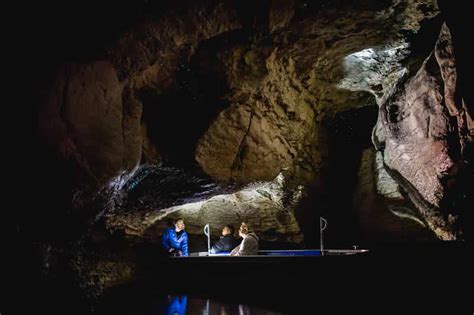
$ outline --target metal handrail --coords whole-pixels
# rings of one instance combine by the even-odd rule
[[[320,247],[321,255],[324,255],[323,235],[323,231],[327,228],[327,220],[325,218],[321,217],[320,218]]]
[[[210,225],[208,224],[207,223],[204,227],[204,233],[207,237],[208,245],[208,255],[210,255],[210,248],[211,250],[210,245]]]

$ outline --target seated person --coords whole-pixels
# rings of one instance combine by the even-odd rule
[[[223,253],[224,252],[229,252],[238,244],[236,239],[235,239],[233,235],[234,233],[234,227],[231,225],[227,225],[223,227],[222,231],[222,235],[218,241],[213,245],[210,251],[211,254]]]
[[[185,230],[185,226],[183,218],[176,218],[173,223],[174,226],[165,230],[162,237],[162,246],[170,256],[188,256],[188,236]]]
[[[242,223],[239,229],[239,234],[243,239],[239,246],[235,247],[230,254],[232,256],[257,255],[258,253],[258,243],[259,239],[255,233],[250,231],[248,226],[246,223]]]

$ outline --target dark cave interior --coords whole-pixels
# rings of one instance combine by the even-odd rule
[[[448,289],[448,282],[460,288],[472,274],[468,265],[474,225],[472,206],[474,202],[474,154],[470,130],[442,135],[455,166],[439,173],[439,205],[434,205],[417,185],[389,160],[388,137],[379,149],[374,142],[374,128],[382,125],[380,112],[384,104],[395,103],[393,96],[378,104],[371,87],[346,91],[336,84],[342,80],[336,66],[328,66],[377,42],[391,49],[399,39],[409,43],[409,53],[395,65],[408,71],[388,93],[401,94],[434,49],[442,22],[449,24],[455,49],[456,87],[453,98],[472,110],[470,38],[467,3],[438,0],[440,14],[431,18],[431,7],[423,1],[406,0],[407,5],[421,2],[415,14],[400,9],[398,21],[412,14],[421,28],[397,30],[397,37],[387,34],[387,42],[370,23],[349,27],[351,19],[370,20],[371,13],[384,11],[396,1],[350,0],[292,1],[291,18],[285,17],[287,3],[280,1],[144,1],[111,2],[75,1],[59,4],[34,3],[23,16],[29,30],[28,51],[34,47],[35,57],[26,60],[31,70],[26,80],[33,102],[33,160],[29,183],[32,205],[25,205],[14,214],[14,253],[18,254],[22,282],[32,281],[31,291],[41,292],[33,299],[41,309],[59,313],[66,309],[50,298],[55,295],[75,307],[74,314],[96,313],[151,313],[150,301],[166,293],[172,278],[158,250],[161,229],[177,215],[185,216],[193,252],[207,250],[200,224],[209,220],[215,226],[236,218],[218,214],[232,202],[239,220],[250,220],[261,237],[261,249],[304,249],[320,247],[319,217],[325,217],[329,223],[323,237],[327,248],[370,248],[372,254],[343,261],[330,258],[326,261],[283,260],[262,267],[249,260],[231,271],[198,263],[191,268],[200,268],[214,287],[220,286],[223,275],[240,282],[226,295],[198,285],[200,277],[183,267],[181,277],[189,282],[171,290],[193,294],[255,305],[286,314],[302,312],[316,306],[294,278],[306,278],[314,286],[319,280],[327,289],[315,289],[321,298],[340,296],[362,299],[361,282],[368,281],[372,296],[382,298],[375,288],[383,285],[389,293],[396,293],[395,285],[413,281],[407,292],[465,301],[463,293]],[[120,142],[96,133],[103,144],[106,159],[121,151],[115,178],[92,163],[95,152],[81,148],[81,129],[89,123],[73,117],[60,117],[78,131],[65,135],[55,129],[55,115],[45,116],[62,68],[72,64],[78,78],[76,87],[71,74],[68,100],[61,105],[93,113],[103,105],[81,103],[96,86],[117,86],[120,94],[110,96],[107,111],[89,117],[105,117],[98,125],[116,121]],[[139,43],[145,51],[155,44],[156,61],[151,56],[143,70],[130,70],[136,51],[119,48],[118,43],[156,36],[159,44]],[[95,62],[109,60],[116,77],[110,85],[82,73],[97,71]],[[264,290],[272,297],[256,298],[257,288],[242,294],[246,282],[253,282],[261,276]],[[129,93],[141,105],[138,118],[127,112]],[[457,129],[458,119],[444,109],[450,132]],[[422,191],[424,210],[409,189]],[[278,187],[275,169],[282,169],[286,180]],[[162,23],[170,29],[163,31],[142,26]],[[208,19],[222,8],[230,17]],[[359,28],[367,32],[367,44],[359,42]],[[431,159],[419,164],[406,164],[408,168],[438,163]],[[394,113],[390,121],[398,123],[404,111]],[[128,155],[128,149],[138,142],[139,152]],[[16,303],[10,307],[14,313],[27,308]],[[328,29],[321,30],[320,19],[328,19]],[[215,209],[212,201],[227,196]],[[164,282],[163,286],[148,281],[153,277]],[[109,143],[121,150],[106,152]],[[379,89],[390,90],[382,78]],[[256,220],[248,213],[261,209]],[[319,61],[307,64],[305,55]],[[278,219],[284,209],[290,218]],[[204,203],[203,209],[192,208],[195,203]],[[441,81],[443,67],[435,68]],[[172,214],[159,216],[159,208]],[[442,293],[433,289],[437,286],[447,289]],[[285,9],[272,11],[276,3]],[[217,227],[211,240],[218,240]],[[434,207],[440,214],[429,216]],[[148,218],[160,217],[152,225]],[[320,44],[318,37],[330,36]],[[370,281],[361,274],[377,278]],[[303,296],[307,301],[297,304]]]

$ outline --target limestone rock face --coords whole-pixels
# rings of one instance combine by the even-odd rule
[[[298,156],[298,148],[309,147],[311,142],[311,137],[314,132],[313,113],[310,108],[302,107],[293,121],[286,121],[286,115],[282,110],[276,111],[272,108],[267,109],[264,104],[255,103],[255,109],[243,106],[233,106],[221,113],[211,126],[206,134],[201,138],[196,151],[196,158],[205,171],[217,179],[223,181],[236,180],[240,182],[249,182],[257,180],[269,180],[275,177],[282,169],[293,165],[293,160]]]
[[[124,149],[134,142],[133,128],[126,130],[122,129],[124,119],[129,119],[140,116],[140,108],[134,110],[130,104],[130,111],[124,114],[123,109],[122,92],[123,88],[112,65],[106,61],[98,61],[88,65],[74,64],[64,66],[59,73],[52,89],[51,95],[40,116],[41,130],[52,146],[54,146],[63,158],[75,160],[89,179],[97,181],[108,179],[114,176],[124,168],[124,160],[131,159],[130,164],[137,164],[139,159],[129,156],[129,152]]]
[[[180,11],[169,13],[176,13],[160,17],[157,21],[144,23],[126,33],[119,39],[118,43],[110,48],[108,53],[112,62],[118,70],[120,80],[131,80],[135,89],[152,85],[158,88],[163,87],[164,82],[172,78],[179,63],[185,61],[193,52],[200,42],[226,32],[242,27],[235,8],[225,3],[204,3],[192,4]]]
[[[387,172],[383,164],[383,155],[371,148],[365,150],[362,155],[361,160],[360,167],[358,171],[358,181],[354,195],[354,207],[363,238],[380,240],[390,242],[403,240],[408,241],[435,240],[436,236],[430,229],[416,207],[404,193],[400,186]]]
[[[285,167],[295,173],[295,184],[304,184],[314,179],[324,154],[325,140],[320,130],[320,122],[338,112],[370,104],[370,93],[382,97],[400,75],[400,62],[408,53],[406,40],[402,32],[419,30],[421,21],[434,17],[438,13],[435,1],[410,1],[401,2],[345,4],[338,8],[310,3],[301,4],[293,1],[272,1],[269,7],[258,6],[254,9],[267,11],[268,19],[249,18],[253,13],[243,12],[243,8],[229,3],[198,3],[183,7],[172,15],[168,15],[143,23],[124,33],[105,53],[106,61],[65,67],[89,70],[59,72],[52,94],[41,111],[54,120],[42,118],[45,129],[53,129],[45,135],[56,149],[75,151],[73,159],[79,166],[79,172],[86,173],[100,184],[125,172],[132,172],[142,162],[155,162],[162,157],[155,139],[172,135],[150,135],[149,131],[158,118],[151,116],[144,120],[143,91],[149,91],[159,99],[146,105],[154,108],[173,107],[172,103],[160,103],[159,96],[174,89],[180,69],[192,59],[195,67],[202,70],[215,70],[226,86],[225,94],[216,96],[228,104],[210,123],[203,135],[191,145],[195,159],[204,170],[218,181],[248,183],[257,180],[271,180]],[[100,108],[92,95],[100,90],[107,87],[108,112],[100,117],[102,123],[80,122],[78,131],[58,114],[46,114],[61,106],[77,117],[65,118],[71,120],[95,119],[87,108]],[[367,70],[360,71],[357,60],[365,58],[363,52],[368,49],[375,52]],[[93,76],[96,67],[109,67],[101,75]],[[352,53],[354,60],[346,60]]]
[[[381,106],[375,136],[380,149],[383,153],[384,163],[420,210],[432,230],[442,239],[455,239],[462,232],[456,227],[459,214],[455,206],[444,202],[453,186],[453,182],[467,166],[470,158],[467,154],[472,143],[474,132],[472,121],[472,112],[459,92],[457,84],[456,62],[450,29],[444,24],[433,52],[425,61],[414,77],[410,79],[392,96]]]
[[[156,161],[159,157],[158,149],[150,142],[145,127],[141,125],[142,117],[142,104],[136,93],[145,87],[160,91],[165,90],[171,83],[179,64],[187,59],[201,41],[241,26],[235,18],[235,11],[221,3],[190,7],[179,15],[143,24],[124,34],[106,55],[108,59],[86,63],[65,65],[59,70],[49,96],[41,105],[39,118],[43,136],[52,148],[65,158],[73,161],[82,177],[86,177],[84,185],[102,186],[121,174],[134,171],[143,159],[145,162]]]
[[[286,2],[274,1],[270,9],[268,30],[263,31],[259,37],[230,43],[226,41],[216,42],[213,54],[217,60],[217,67],[227,82],[229,90],[224,97],[231,106],[220,113],[198,142],[196,149],[196,160],[205,171],[219,181],[247,182],[272,179],[283,167],[294,171],[297,184],[308,184],[320,168],[328,140],[321,130],[321,121],[349,109],[370,105],[371,93],[381,102],[406,72],[400,62],[408,56],[408,42],[400,33],[404,30],[417,30],[421,20],[431,18],[437,14],[436,2],[426,1],[426,12],[421,14],[418,1],[394,4],[372,10],[357,5],[340,8],[336,12],[329,8],[321,8],[315,13],[316,8],[300,7],[291,1]],[[337,20],[337,27],[328,22]]]
[[[256,182],[230,194],[221,194],[210,198],[162,209],[136,211],[110,216],[107,221],[107,227],[112,232],[123,231],[127,236],[152,241],[158,239],[164,229],[168,227],[171,219],[180,217],[185,220],[188,233],[202,236],[203,227],[208,223],[211,227],[212,236],[219,236],[223,225],[232,224],[237,227],[243,222],[248,223],[259,235],[262,240],[267,241],[292,242],[296,243],[302,241],[302,235],[294,215],[294,204],[299,200],[293,200],[293,206],[284,206],[283,199],[284,194],[283,189],[284,178],[281,173],[271,182]],[[190,244],[191,250],[195,250],[196,245]]]
[[[325,195],[320,192],[328,189],[333,174],[326,174],[344,152],[331,142],[339,132],[333,122],[339,114],[380,105],[379,118],[373,138],[378,154],[362,159],[378,165],[372,168],[373,193],[389,200],[410,200],[422,214],[422,219],[441,239],[457,238],[458,211],[446,204],[458,176],[470,162],[465,162],[472,140],[472,111],[457,87],[456,63],[449,29],[444,25],[434,51],[415,74],[410,67],[425,56],[412,56],[412,46],[423,24],[431,23],[428,30],[439,28],[437,3],[433,0],[330,2],[274,1],[263,4],[243,4],[231,2],[204,1],[168,8],[170,11],[141,22],[122,33],[92,60],[62,65],[55,79],[49,96],[39,107],[40,129],[45,140],[61,158],[72,162],[80,180],[78,186],[92,186],[92,194],[114,188],[114,202],[127,193],[126,189],[142,166],[163,163],[202,170],[211,177],[213,186],[232,188],[219,211],[215,193],[206,197],[204,205],[183,214],[197,225],[210,221],[214,225],[222,225],[235,205],[238,214],[250,220],[252,211],[262,219],[255,223],[258,232],[278,231],[272,238],[281,240],[286,232],[291,240],[299,238],[293,215],[287,221],[278,219],[283,210],[290,207],[285,198],[295,195]],[[237,193],[245,185],[273,181],[283,170],[287,176],[281,189],[286,194],[281,203]],[[128,210],[156,213],[185,203],[172,205],[161,203],[167,190],[157,186],[170,183],[149,181],[148,197]],[[182,200],[200,195],[202,185],[179,192]],[[347,157],[359,157],[364,145],[351,146],[347,140]],[[120,211],[120,219],[108,221],[127,226],[124,217],[136,220],[137,215],[125,216]],[[357,177],[354,171],[343,178]],[[349,183],[344,193],[352,193]],[[339,197],[352,200],[352,194]],[[327,209],[330,201],[323,196]]]

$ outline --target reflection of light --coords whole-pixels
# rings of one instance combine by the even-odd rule
[[[346,61],[347,59],[356,58],[358,59],[363,58],[369,58],[375,55],[375,51],[371,48],[369,48],[352,54],[346,57]]]
[[[206,200],[195,202],[183,204],[184,205],[175,206],[160,210],[162,211],[161,215],[156,218],[156,219],[160,219],[169,214],[176,211],[180,210],[191,211],[191,212],[200,210],[202,205],[210,199]]]
[[[214,196],[205,200],[187,203],[177,206],[167,208],[160,211],[160,215],[156,218],[157,220],[162,218],[173,212],[182,210],[190,212],[195,212],[200,211],[202,205],[210,201],[223,200],[230,199],[234,202],[245,202],[249,200],[266,201],[270,200],[272,202],[276,204],[280,204],[283,195],[284,175],[280,172],[273,181],[257,182],[252,183],[242,188],[242,189],[231,194],[223,194]],[[301,194],[296,194],[297,198],[301,197]]]
[[[402,42],[400,45],[387,47],[369,48],[347,55],[343,60],[344,76],[337,86],[352,91],[366,91],[374,95],[380,101],[385,93],[391,90],[393,86],[397,84],[398,80],[406,73],[406,69],[400,62],[409,54],[408,44]]]
[[[169,295],[167,301],[168,302],[166,306],[166,314],[169,315],[184,315],[186,314],[187,304],[187,297],[186,295],[178,296],[180,295],[174,296]]]
[[[239,304],[238,307],[239,311],[239,315],[249,315],[251,314],[250,311],[249,307],[246,305]]]
[[[123,171],[118,175],[110,180],[108,184],[110,189],[117,191],[123,188],[127,181],[132,178],[138,168],[135,168],[135,169],[129,172],[125,171]]]

